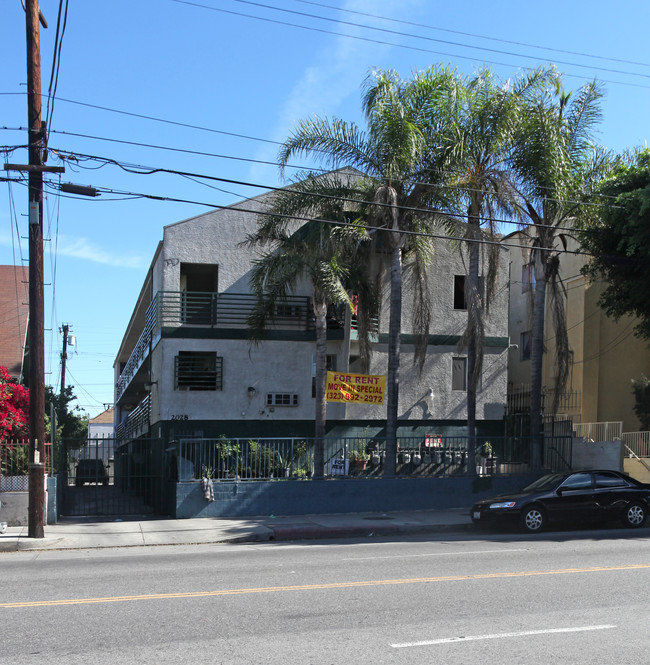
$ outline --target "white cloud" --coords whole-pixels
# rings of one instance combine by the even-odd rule
[[[43,246],[46,252],[56,252],[58,257],[69,257],[122,268],[140,269],[148,266],[148,261],[143,257],[138,255],[116,254],[95,244],[86,238],[71,237],[60,234],[57,240]],[[0,247],[12,247],[12,237],[5,231],[0,231]],[[27,240],[21,239],[22,254],[26,257],[28,250]],[[11,262],[6,257],[4,261]]]
[[[342,37],[331,36],[328,41],[332,45],[313,55],[311,65],[306,68],[300,80],[296,82],[279,111],[271,138],[283,142],[291,129],[300,119],[315,115],[322,116],[338,115],[348,120],[360,116],[361,84],[372,67],[378,65],[390,50],[392,46]],[[399,3],[389,0],[346,0],[341,8],[391,18],[402,18],[408,14],[410,8],[422,5],[421,0],[403,0]],[[330,24],[328,30],[389,42],[397,42],[388,35],[346,25]],[[353,23],[395,28],[385,22],[371,17],[345,13],[341,13],[341,20]],[[257,159],[274,160],[277,154],[277,148],[265,145],[257,154]],[[269,167],[253,166],[251,171],[252,177],[261,178],[270,174]],[[349,98],[354,99],[342,110],[343,104]]]
[[[96,245],[85,238],[73,238],[59,235],[56,249],[58,256],[63,256],[76,258],[102,264],[111,265],[116,267],[127,268],[140,269],[147,266],[148,262],[144,257],[136,255],[115,254],[103,248]]]

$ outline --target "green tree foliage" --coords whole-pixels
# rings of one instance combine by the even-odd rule
[[[281,149],[279,160],[284,167],[293,156],[308,156],[329,169],[350,166],[360,171],[362,177],[350,180],[349,187],[331,193],[345,202],[348,209],[355,209],[368,225],[373,239],[378,239],[390,254],[383,269],[390,272],[390,301],[387,384],[386,461],[384,472],[388,477],[395,474],[403,278],[404,264],[408,263],[414,294],[414,332],[416,337],[415,360],[422,367],[431,318],[431,301],[425,269],[431,259],[433,247],[430,239],[416,233],[432,231],[440,220],[437,214],[422,212],[423,208],[440,208],[442,190],[432,185],[440,184],[453,139],[449,130],[456,107],[455,80],[453,73],[443,68],[433,68],[404,81],[394,71],[375,71],[365,81],[362,106],[367,128],[336,118],[313,118],[300,121]]]
[[[468,376],[467,397],[468,432],[468,456],[474,460],[476,409],[476,391],[482,371],[485,336],[485,320],[496,285],[500,248],[497,243],[482,245],[483,240],[494,240],[499,227],[495,220],[515,216],[517,208],[516,174],[512,167],[512,159],[518,134],[521,105],[525,99],[546,89],[553,83],[555,74],[552,69],[538,68],[507,82],[499,80],[489,69],[481,69],[473,77],[458,81],[458,96],[462,101],[454,125],[458,138],[454,146],[451,167],[451,184],[458,187],[458,205],[467,222],[462,233],[467,239],[466,247],[468,268],[466,281],[467,325],[459,347],[467,349]],[[479,286],[480,256],[484,257],[483,294]]]
[[[76,447],[75,442],[80,446],[85,444],[88,434],[88,416],[78,405],[71,409],[71,405],[77,398],[73,391],[74,386],[66,386],[63,395],[54,391],[52,387],[46,385],[45,398],[45,405],[46,421],[50,416],[53,405],[57,426],[56,434],[58,438],[63,438],[72,442],[72,446]]]
[[[345,303],[352,307],[351,299],[346,289],[346,282],[350,276],[350,268],[356,257],[358,263],[357,248],[369,238],[362,225],[339,210],[319,215],[323,219],[340,219],[342,224],[298,221],[290,216],[310,209],[314,204],[313,190],[324,186],[325,179],[333,188],[339,174],[329,174],[318,179],[308,179],[288,191],[278,192],[266,214],[260,215],[257,232],[248,236],[245,245],[265,248],[264,253],[254,261],[250,283],[253,292],[258,298],[248,323],[254,343],[258,343],[263,338],[264,330],[272,325],[278,310],[303,279],[307,278],[311,285],[316,334],[315,457],[314,478],[322,478],[324,466],[324,443],[326,412],[325,386],[327,351],[327,313],[330,306]]]
[[[620,165],[601,183],[598,192],[603,197],[595,209],[596,215],[585,225],[580,237],[582,247],[594,255],[582,271],[593,280],[603,279],[605,286],[598,303],[607,314],[617,320],[624,315],[636,316],[639,320],[634,333],[642,339],[650,339],[650,301],[648,294],[650,287],[650,148],[636,153],[628,164]]]
[[[602,93],[597,83],[586,84],[574,95],[563,90],[561,77],[557,74],[554,85],[535,92],[522,106],[518,124],[514,166],[518,174],[522,214],[530,225],[523,231],[530,236],[530,261],[534,266],[535,285],[531,337],[531,435],[533,443],[533,466],[541,466],[542,398],[542,373],[547,292],[553,319],[557,370],[552,411],[556,411],[559,398],[568,380],[570,357],[566,325],[565,292],[560,276],[560,256],[567,247],[567,239],[576,233],[572,231],[590,208],[584,204],[592,193],[595,184],[607,168],[608,156],[594,144],[594,129],[600,118],[600,100]]]

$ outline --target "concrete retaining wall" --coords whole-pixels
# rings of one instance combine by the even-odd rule
[[[623,445],[620,440],[604,442],[596,442],[588,441],[582,438],[574,438],[572,450],[572,467],[574,470],[589,469],[603,469],[623,471]]]
[[[536,477],[532,475],[468,478],[354,479],[337,479],[318,481],[295,481],[213,482],[215,501],[204,500],[199,480],[168,485],[170,494],[176,496],[175,507],[170,506],[173,518],[211,517],[235,517],[269,515],[287,515],[412,510],[456,508],[469,508],[476,499],[522,488]]]
[[[29,491],[0,492],[0,521],[7,522],[9,526],[28,526],[29,520]],[[46,480],[46,507],[44,519],[45,524],[51,524],[56,523],[57,519],[56,484],[56,478],[48,477]]]

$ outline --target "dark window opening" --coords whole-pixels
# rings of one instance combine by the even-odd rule
[[[175,360],[175,390],[188,390],[207,391],[222,390],[223,358],[217,356],[216,352],[198,352],[180,351]]]
[[[452,391],[467,391],[467,357],[452,357]]]

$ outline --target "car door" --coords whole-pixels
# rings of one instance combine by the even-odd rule
[[[594,473],[594,495],[602,520],[616,519],[624,508],[634,499],[635,491],[631,484],[619,475],[615,473],[606,471]]]
[[[597,511],[594,495],[592,474],[588,472],[577,472],[568,476],[555,491],[554,495],[545,501],[550,521],[576,523],[595,520]]]

